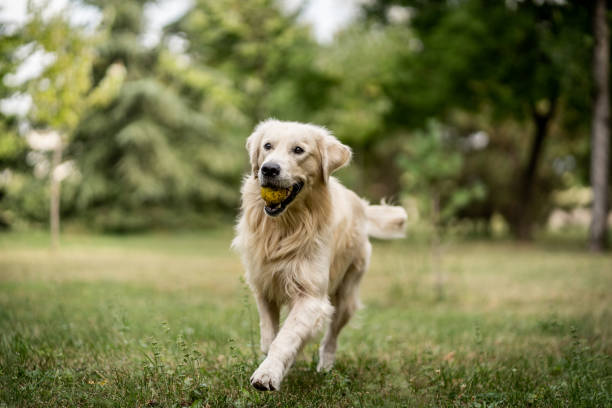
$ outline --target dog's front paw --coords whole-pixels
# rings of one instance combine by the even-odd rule
[[[266,358],[252,375],[250,379],[252,386],[261,391],[272,391],[279,390],[283,372],[282,367],[279,363]]]

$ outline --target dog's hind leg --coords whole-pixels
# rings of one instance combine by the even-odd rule
[[[368,242],[364,250],[364,257],[350,266],[336,292],[332,298],[332,304],[335,310],[319,349],[319,361],[317,367],[317,371],[328,371],[333,367],[337,345],[338,336],[340,332],[359,307],[359,303],[358,290],[361,279],[367,268],[371,251],[371,246]]]
[[[362,272],[351,266],[347,272],[343,281],[337,292],[332,298],[332,304],[335,310],[331,320],[321,343],[319,350],[319,361],[317,367],[317,371],[329,371],[334,364],[337,345],[337,339],[340,332],[358,308],[359,303],[357,291]]]

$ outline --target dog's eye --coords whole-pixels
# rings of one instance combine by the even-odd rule
[[[296,154],[300,154],[304,153],[304,151],[300,146],[296,146],[295,148],[294,146],[293,152]]]
[[[264,145],[264,149],[266,150],[270,150],[272,147],[271,143],[265,143]]]

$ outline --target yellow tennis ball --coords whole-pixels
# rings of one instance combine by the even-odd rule
[[[266,187],[261,187],[261,196],[267,204],[276,204],[280,203],[287,198],[290,194],[290,189],[286,188],[274,189]]]

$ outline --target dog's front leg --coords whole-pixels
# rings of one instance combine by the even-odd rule
[[[271,345],[267,356],[251,377],[251,385],[260,390],[278,390],[284,376],[293,363],[295,358],[305,341],[315,334],[333,313],[333,308],[327,298],[301,297],[294,302],[285,322]]]
[[[279,306],[274,302],[270,301],[260,294],[255,294],[260,320],[260,344],[261,350],[264,354],[268,353],[270,346],[277,334],[279,325]]]

